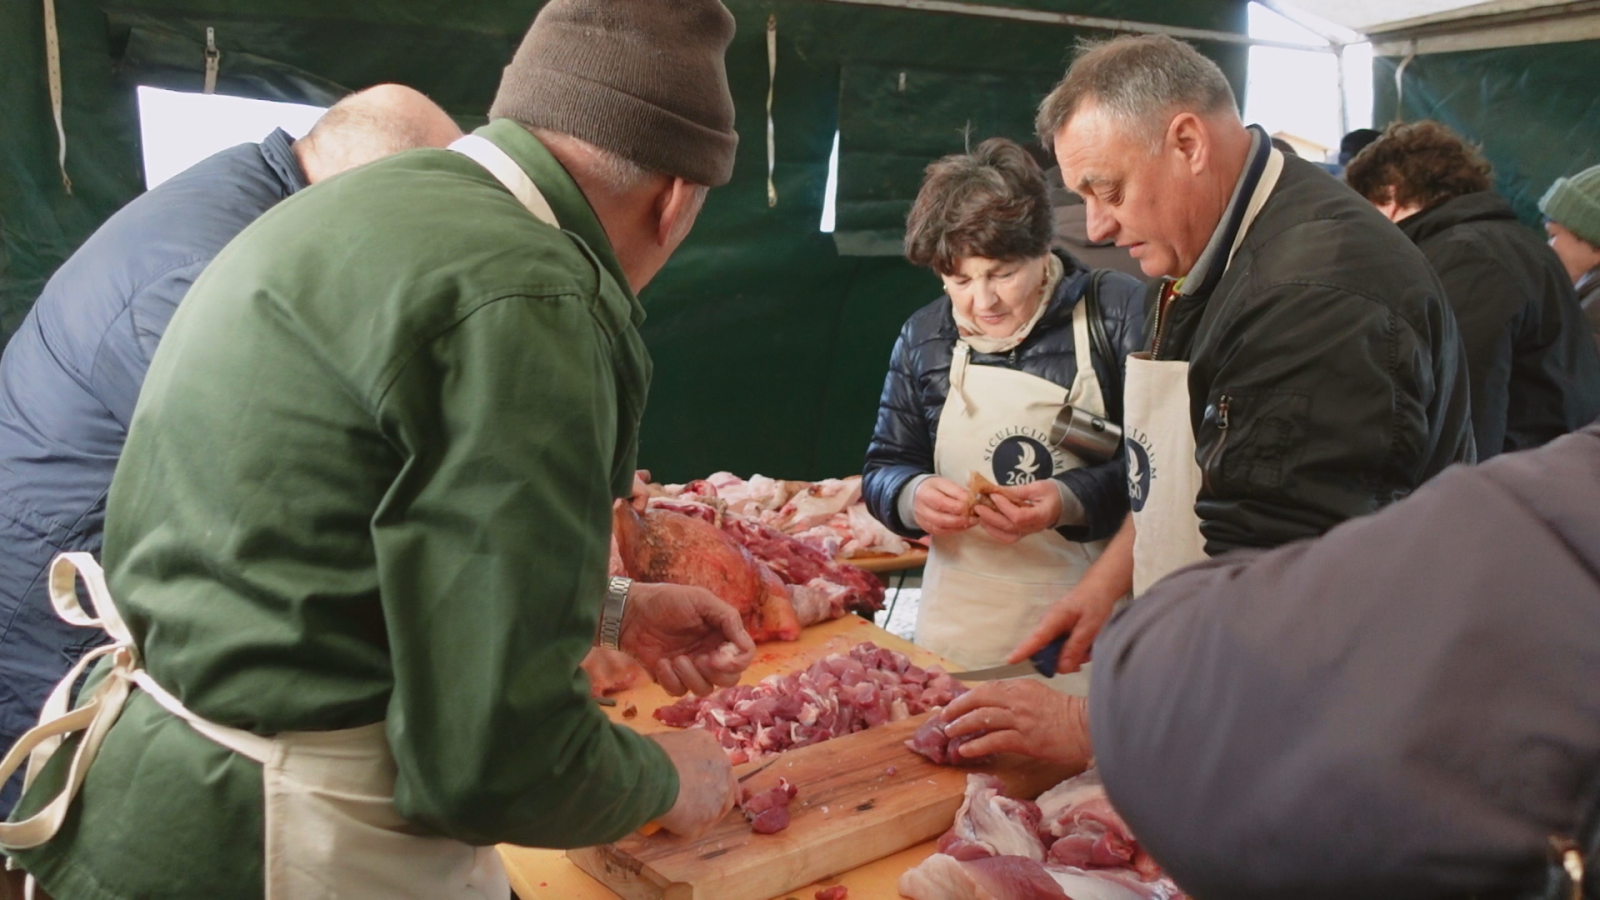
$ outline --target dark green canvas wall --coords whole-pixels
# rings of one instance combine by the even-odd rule
[[[838,475],[858,471],[893,339],[907,314],[937,296],[937,280],[892,256],[842,256],[819,227],[829,149],[841,116],[841,99],[871,104],[844,138],[843,198],[859,200],[863,227],[893,227],[920,164],[961,148],[969,121],[974,142],[994,131],[1025,139],[1032,108],[1064,70],[1079,31],[1054,26],[796,0],[729,0],[740,30],[727,58],[742,137],[734,183],[713,192],[695,233],[643,297],[650,316],[643,331],[658,365],[645,427],[642,462],[672,480],[723,469],[795,477]],[[133,84],[199,90],[205,26],[215,27],[222,56],[220,91],[325,104],[349,89],[391,79],[422,88],[466,123],[481,120],[503,65],[540,3],[533,0],[491,4],[413,0],[169,0],[113,3],[56,0],[62,21],[70,172],[77,192],[68,199],[60,191],[45,83],[39,2],[6,3],[0,10],[0,201],[0,323],[8,335],[51,270],[90,230],[141,188]],[[1246,27],[1243,0],[1078,0],[1011,0],[1010,5],[1235,31]],[[767,207],[764,129],[767,75],[765,26],[770,13],[778,17],[779,52],[775,102],[777,206]],[[1235,45],[1202,45],[1242,88],[1246,53]],[[907,106],[896,77],[904,69],[910,91],[938,90],[938,104]]]
[[[1403,117],[1407,122],[1427,118],[1441,121],[1480,144],[1494,167],[1498,188],[1512,201],[1520,217],[1532,226],[1540,222],[1536,203],[1554,180],[1600,162],[1600,40],[1418,56],[1405,68]],[[1376,121],[1381,124],[1396,118],[1396,90],[1394,75],[1399,59],[1380,58],[1375,62]]]

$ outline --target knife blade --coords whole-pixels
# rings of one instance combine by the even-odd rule
[[[1018,663],[961,672],[950,673],[953,678],[966,682],[978,682],[1036,675],[1052,677],[1056,674],[1058,657],[1068,636],[1062,635],[1031,656],[1028,660]]]
[[[743,783],[753,776],[773,765],[782,757],[775,755],[773,757],[757,765],[753,768],[736,778],[739,783]]]

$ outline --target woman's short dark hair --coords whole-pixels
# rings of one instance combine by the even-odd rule
[[[1396,123],[1352,159],[1345,172],[1345,179],[1352,188],[1373,203],[1397,202],[1400,206],[1416,206],[1425,209],[1458,196],[1488,190],[1492,187],[1491,166],[1478,150],[1450,128],[1438,122],[1425,120],[1414,123]]]
[[[906,258],[915,265],[930,267],[943,275],[955,272],[962,258],[975,256],[999,260],[1038,258],[1048,252],[1054,232],[1045,179],[1038,165],[1019,144],[1004,138],[990,138],[969,153],[946,156],[929,165],[917,197],[908,216],[904,247]]]

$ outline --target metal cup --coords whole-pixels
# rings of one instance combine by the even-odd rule
[[[1051,442],[1091,463],[1104,462],[1113,458],[1119,450],[1122,439],[1122,429],[1108,420],[1071,405],[1064,405],[1056,417],[1051,430]]]

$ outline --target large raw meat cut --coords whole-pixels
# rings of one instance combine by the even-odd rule
[[[969,774],[965,799],[952,825],[937,845],[940,852],[904,874],[899,885],[902,894],[915,900],[1032,900],[1036,898],[1066,898],[1070,900],[1180,900],[1184,895],[1143,850],[1108,801],[1097,773],[1093,769],[1042,794],[1037,803],[1005,797],[999,779],[983,774]]]
[[[665,509],[649,509],[642,515],[625,503],[617,503],[614,512],[614,533],[620,562],[629,577],[646,582],[663,582],[703,587],[738,610],[751,636],[756,642],[797,639],[801,627],[787,589],[781,580],[722,530],[700,518]]]
[[[922,713],[946,704],[966,688],[938,667],[923,668],[913,665],[905,655],[865,642],[846,651],[824,657],[802,672],[768,676],[757,684],[726,687],[702,698],[688,697],[655,711],[654,717],[672,727],[702,727],[714,735],[735,764],[761,758],[794,747],[804,746]]]
[[[1063,782],[1040,796],[1037,801],[1042,817],[1041,835],[1050,845],[1049,855],[1052,861],[1083,868],[1132,868],[1145,878],[1159,876],[1160,870],[1154,860],[1143,850],[1123,819],[1112,807],[1096,768]]]
[[[997,776],[982,774],[968,775],[966,795],[951,827],[938,841],[938,850],[959,860],[1004,856],[1020,856],[1043,862],[1046,850],[1039,836],[1041,809],[1031,801],[1005,797],[1003,784]]]

